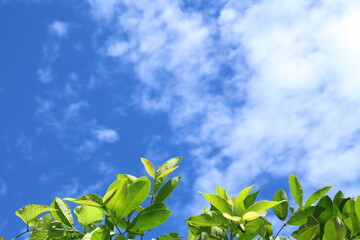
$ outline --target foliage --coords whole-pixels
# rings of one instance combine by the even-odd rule
[[[191,217],[186,220],[189,229],[188,240],[196,240],[287,240],[291,238],[278,235],[286,226],[291,225],[298,227],[295,231],[291,233],[291,237],[298,240],[351,240],[360,239],[360,195],[356,199],[349,197],[345,197],[340,190],[332,199],[326,193],[332,188],[328,185],[316,191],[308,197],[304,204],[304,193],[300,182],[294,174],[289,175],[289,189],[292,198],[297,207],[290,206],[286,191],[281,189],[276,192],[271,200],[256,201],[259,191],[252,192],[253,185],[241,190],[236,197],[230,197],[225,189],[217,185],[214,193],[201,193],[210,204],[210,209],[204,208],[204,213]],[[103,197],[91,193],[77,198],[55,198],[49,206],[32,204],[20,208],[16,213],[26,224],[27,230],[12,239],[14,240],[26,233],[30,233],[30,240],[54,240],[58,239],[79,240],[117,240],[142,239],[148,231],[164,223],[169,217],[171,212],[164,202],[173,192],[177,186],[181,178],[176,176],[167,181],[170,174],[177,168],[181,158],[177,157],[167,161],[155,169],[152,163],[146,159],[141,159],[146,171],[150,177],[136,177],[125,174],[118,174],[116,179],[108,188]],[[277,218],[284,223],[274,235],[273,225],[266,217],[268,209],[272,209]],[[160,236],[155,240],[181,240],[177,232]],[[72,211],[67,202],[72,202],[78,204]],[[82,231],[78,230],[78,226],[82,226]]]

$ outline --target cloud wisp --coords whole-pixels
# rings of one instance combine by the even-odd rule
[[[318,3],[293,1],[285,2],[264,0],[254,4],[249,2],[229,1],[218,9],[217,15],[184,7],[185,3],[181,1],[100,1],[92,0],[92,14],[103,23],[102,15],[109,6],[122,8],[122,12],[112,11],[111,16],[117,21],[104,21],[115,30],[104,44],[108,56],[134,63],[141,85],[141,90],[136,94],[137,103],[148,111],[162,111],[168,113],[175,133],[180,134],[185,141],[192,144],[197,174],[194,186],[195,190],[212,191],[216,181],[233,192],[266,174],[283,180],[291,171],[299,175],[309,187],[331,184],[351,192],[360,190],[355,183],[360,177],[360,121],[360,72],[358,66],[360,62],[360,35],[358,30],[360,5],[354,1],[342,2],[337,0]],[[98,12],[94,6],[100,7]]]

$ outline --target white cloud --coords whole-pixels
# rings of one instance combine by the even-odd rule
[[[103,128],[105,129],[99,129],[94,131],[94,133],[99,141],[103,142],[112,143],[117,141],[119,137],[118,138],[118,134],[115,130],[109,129]]]
[[[309,1],[274,1],[266,0],[253,4],[236,1],[228,1],[221,10],[219,16],[204,21],[206,13],[190,11],[180,7],[180,1],[124,1],[122,13],[112,11],[118,31],[109,39],[113,40],[126,33],[129,47],[124,56],[137,66],[137,72],[142,82],[141,90],[136,97],[143,108],[150,111],[161,110],[168,113],[176,135],[193,145],[196,173],[195,190],[212,191],[215,183],[219,183],[233,193],[254,181],[267,184],[263,174],[284,180],[290,171],[302,176],[305,185],[312,187],[333,184],[337,188],[360,191],[356,181],[360,179],[360,122],[360,69],[360,33],[357,27],[360,23],[360,4],[354,0],[345,2],[334,0],[313,4]],[[116,0],[102,4],[106,8],[111,4],[116,5]],[[93,8],[94,14],[100,15],[104,13]],[[93,5],[102,5],[100,1],[91,1]],[[117,41],[124,41],[122,36]]]
[[[122,55],[127,51],[129,47],[127,43],[125,42],[116,42],[108,45],[107,48],[106,54],[113,57],[117,57]]]
[[[50,26],[49,28],[51,32],[55,34],[60,37],[63,37],[67,35],[69,27],[69,24],[65,22],[59,21],[54,21]]]
[[[43,67],[45,68],[39,68],[37,72],[38,74],[39,80],[44,83],[48,83],[52,81],[53,81],[54,77],[53,74],[52,69],[48,67]]]

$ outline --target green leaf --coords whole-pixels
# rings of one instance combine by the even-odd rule
[[[246,209],[250,207],[250,206],[254,204],[259,192],[261,191],[259,190],[255,192],[250,194],[245,198],[244,203]]]
[[[359,231],[359,220],[355,212],[355,201],[352,199],[351,199],[347,201],[343,208],[342,214],[343,216],[343,220],[347,227],[351,230],[352,234],[352,235],[356,235]]]
[[[326,194],[332,187],[331,186],[327,186],[325,187],[324,187],[314,192],[308,199],[305,204],[305,207],[311,206],[314,203]]]
[[[358,218],[360,219],[360,195],[356,198],[355,205],[355,211]]]
[[[158,203],[163,202],[168,198],[175,189],[177,186],[181,178],[182,177],[174,177],[165,184],[159,191],[155,199],[154,203]]]
[[[302,187],[298,179],[295,175],[291,174],[289,176],[289,185],[290,191],[295,201],[300,208],[302,206],[303,198],[303,192]]]
[[[180,157],[176,157],[168,160],[164,163],[160,165],[156,172],[156,176],[154,184],[154,192],[157,192],[158,190],[168,177],[168,174],[162,175],[166,170],[174,168],[180,162],[182,158]],[[162,177],[159,176],[163,175],[162,176]]]
[[[90,206],[84,205],[80,205],[75,208],[74,211],[77,217],[78,222],[85,228],[88,230],[88,225],[90,225],[92,223],[101,222],[103,219],[103,215],[102,211],[98,208]]]
[[[15,212],[15,214],[19,217],[29,226],[35,226],[38,215],[45,212],[50,211],[55,211],[56,209],[50,207],[45,205],[29,204],[31,205],[27,205],[20,209]]]
[[[264,200],[255,203],[249,207],[246,211],[247,212],[253,211],[256,212],[262,210],[266,210],[275,206],[281,203],[280,201],[270,201]]]
[[[86,234],[82,239],[83,240],[109,240],[111,239],[110,230],[108,229],[103,225],[101,225],[91,232]]]
[[[220,186],[216,185],[216,194],[225,199],[225,200],[229,200],[229,198],[228,194],[225,189],[221,188]]]
[[[315,210],[315,206],[311,206],[309,207],[304,209],[300,209],[291,216],[287,223],[290,225],[301,225],[306,224],[307,220],[308,217],[313,215],[313,214]]]
[[[319,227],[320,226],[316,225],[314,226],[313,226],[308,229],[297,238],[297,240],[309,240],[313,239],[316,235],[319,229]]]
[[[186,220],[189,224],[195,225],[206,226],[220,226],[225,225],[226,227],[229,223],[229,222],[220,212],[216,211],[208,211],[208,212],[195,216],[193,216]]]
[[[317,204],[315,209],[314,216],[318,221],[320,225],[321,226],[325,225],[326,222],[333,217],[337,215],[337,213],[334,208],[334,205],[331,199],[328,195],[324,195]]]
[[[103,201],[104,205],[108,205],[106,204],[110,201],[117,191],[117,188],[114,188],[106,192],[103,198]]]
[[[253,187],[253,185],[250,186],[242,190],[238,195],[236,199],[235,206],[235,214],[238,216],[242,216],[242,215],[245,211],[246,210],[244,202],[246,198],[249,194],[251,191]]]
[[[125,202],[127,197],[128,189],[128,179],[126,178],[120,178],[112,183],[109,187],[107,191],[108,192],[112,190],[113,189],[117,189],[112,198],[108,201],[106,205],[106,209],[112,214],[116,214],[116,212],[123,208]]]
[[[272,200],[275,201],[281,201],[281,203],[280,204],[273,207],[273,210],[275,214],[280,220],[285,221],[286,217],[287,219],[288,211],[288,198],[285,191],[283,189],[279,189],[274,195]]]
[[[208,202],[209,202],[217,209],[223,213],[227,213],[230,215],[232,215],[232,211],[231,207],[227,201],[227,200],[222,197],[219,196],[215,194],[206,193],[202,193],[202,194]]]
[[[53,201],[50,206],[55,209],[57,209],[57,211],[52,211],[52,214],[54,218],[58,221],[61,221],[63,225],[68,227],[73,228],[74,226],[74,222],[71,210],[69,206],[63,199],[56,197]]]
[[[169,218],[171,211],[163,208],[164,204],[155,204],[150,206],[146,208],[136,216],[134,220],[131,223],[128,229],[129,232],[136,233],[143,233],[144,231],[152,229],[160,225],[166,221]],[[159,205],[159,207],[155,206]]]
[[[166,170],[159,175],[158,178],[160,179],[168,175],[179,167],[180,166],[177,166]]]
[[[255,234],[265,235],[266,230],[265,225],[263,221],[259,219],[255,219],[255,220],[248,222],[245,226],[246,233]]]
[[[50,214],[45,214],[45,215],[37,220],[36,225],[30,235],[30,239],[33,240],[37,240],[56,239],[63,239],[64,233],[63,231],[57,231],[52,229],[52,218]]]
[[[65,200],[77,203],[83,205],[85,205],[97,207],[103,207],[103,205],[104,205],[101,197],[95,194],[87,194],[77,199],[69,198],[64,198],[64,200]]]
[[[120,219],[123,218],[139,207],[142,202],[147,198],[150,192],[150,188],[151,188],[149,179],[146,177],[142,177],[140,178],[139,178],[135,181],[128,187],[127,196],[125,202],[121,205],[119,204],[117,209],[115,209],[116,217]]]
[[[155,178],[155,170],[153,165],[150,160],[149,160],[145,158],[141,158],[141,162],[142,162],[148,174],[153,178]]]
[[[135,181],[136,181],[137,178],[135,176],[127,174],[118,174],[117,177],[118,181],[120,179],[126,179],[130,185],[132,183]]]
[[[337,217],[333,217],[326,222],[325,226],[323,239],[326,240],[342,240],[345,238],[346,234],[346,227],[344,223]]]

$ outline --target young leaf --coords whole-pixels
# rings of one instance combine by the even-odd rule
[[[73,228],[74,226],[74,222],[70,207],[69,206],[63,199],[56,197],[53,201],[50,206],[55,209],[57,209],[57,211],[52,211],[52,214],[54,218],[58,221],[61,221],[63,225],[68,227]]]
[[[181,161],[182,158],[180,157],[175,157],[177,158],[172,158],[164,163],[160,165],[156,172],[156,176],[154,184],[154,192],[157,192],[159,188],[160,188],[167,178],[169,173],[164,175],[163,173],[169,169],[175,168],[177,164]]]
[[[87,194],[77,199],[69,198],[64,198],[64,200],[65,200],[77,203],[79,204],[92,206],[99,207],[103,207],[103,205],[104,205],[101,197],[95,194]]]
[[[209,202],[217,209],[223,213],[227,213],[231,215],[232,214],[232,210],[231,207],[227,201],[223,198],[215,194],[203,193],[202,194],[208,202]]]
[[[228,219],[233,221],[238,222],[241,220],[241,217],[236,216],[232,216],[226,213],[223,213],[223,216]]]
[[[256,212],[254,211],[250,211],[245,213],[242,219],[244,221],[250,221],[262,216],[265,216],[266,215],[266,211],[264,210],[260,210]]]
[[[114,188],[106,192],[103,198],[103,202],[105,206],[112,198],[115,194],[117,190],[117,188]]]
[[[221,198],[222,196],[225,200],[229,200],[229,197],[225,189],[221,188],[220,186],[216,185],[216,194],[220,196]]]
[[[305,204],[305,207],[311,206],[314,203],[326,194],[331,188],[331,186],[328,186],[324,187],[318,190],[311,195],[308,199]]]
[[[31,205],[27,205],[20,209],[15,212],[15,214],[19,217],[29,226],[35,226],[38,215],[45,212],[50,211],[56,211],[56,209],[50,207],[45,205],[29,204]]]
[[[273,207],[273,210],[275,214],[280,220],[285,221],[286,218],[288,214],[288,198],[285,191],[283,189],[279,189],[274,195],[272,200],[275,201],[281,201],[281,203],[280,204]]]
[[[253,187],[253,185],[250,186],[242,190],[238,195],[236,199],[235,206],[235,212],[237,216],[242,216],[246,209],[244,203],[244,202],[246,198],[249,194],[251,191]]]
[[[265,201],[260,201],[255,203],[249,207],[246,211],[247,212],[254,211],[256,212],[262,210],[266,210],[275,206],[281,203],[281,201],[271,201],[263,200]]]
[[[150,160],[149,160],[145,158],[141,158],[141,160],[148,174],[153,178],[155,178],[155,170],[153,165]]]
[[[162,179],[160,178],[164,177],[168,175],[179,167],[180,166],[177,166],[166,170],[160,174],[157,178]]]
[[[181,178],[182,177],[174,177],[165,184],[159,191],[155,199],[154,203],[160,203],[165,201],[171,194],[175,189],[177,186]]]
[[[186,220],[189,224],[195,225],[206,226],[220,226],[225,225],[225,226],[229,224],[229,222],[220,212],[216,211],[208,211],[208,212],[195,216],[193,216]]]
[[[298,205],[300,207],[302,206],[303,198],[303,192],[302,187],[298,179],[295,175],[291,174],[289,176],[289,185],[290,191],[295,201]]]
[[[344,223],[337,217],[333,217],[326,222],[324,230],[324,234],[323,239],[326,240],[342,240],[345,238],[346,234],[346,227]]]

